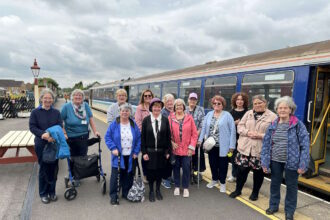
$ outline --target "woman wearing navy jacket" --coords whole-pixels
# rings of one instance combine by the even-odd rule
[[[39,194],[43,203],[47,204],[51,201],[56,201],[57,197],[55,192],[57,176],[58,166],[58,159],[53,163],[44,163],[42,160],[43,149],[48,142],[53,142],[54,140],[46,130],[51,127],[57,125],[62,126],[62,122],[60,112],[52,107],[54,99],[54,95],[52,91],[48,89],[43,89],[40,96],[41,104],[38,108],[34,109],[31,113],[29,124],[30,131],[35,135],[35,150],[38,158],[39,168]]]
[[[133,183],[132,166],[133,159],[137,158],[140,151],[140,146],[141,142],[140,131],[136,123],[129,117],[132,110],[129,104],[124,104],[119,107],[120,111],[120,116],[116,118],[116,120],[112,122],[107,131],[105,137],[105,141],[107,146],[111,152],[111,162],[112,168],[110,180],[110,201],[112,205],[118,204],[117,191],[118,162],[118,157],[120,154],[120,180],[122,191],[122,197],[126,199],[128,192],[131,187]]]

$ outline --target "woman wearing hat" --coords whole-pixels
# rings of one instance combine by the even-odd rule
[[[164,105],[159,98],[153,98],[150,103],[149,110],[151,113],[149,116],[145,117],[142,123],[141,144],[141,149],[144,161],[146,161],[147,177],[149,184],[149,202],[155,202],[154,186],[154,182],[156,182],[156,197],[158,201],[163,199],[162,195],[160,191],[161,180],[167,163],[166,161],[169,157],[171,142],[171,137],[169,124],[168,119],[162,116],[161,111]]]
[[[182,167],[183,173],[182,177],[183,197],[189,197],[189,189],[188,191],[190,176],[190,172],[191,156],[195,154],[195,148],[197,141],[198,136],[197,131],[193,117],[189,114],[185,114],[185,102],[181,99],[176,99],[174,103],[174,114],[169,116],[169,121],[171,129],[172,141],[172,147],[173,153],[176,158],[174,168],[174,178],[175,186],[174,195],[176,196],[180,195],[180,170]]]
[[[188,102],[188,106],[185,112],[192,115],[195,123],[198,135],[198,137],[200,133],[202,128],[202,124],[205,115],[203,107],[197,105],[198,101],[198,97],[196,93],[190,93],[189,95]],[[200,167],[198,167],[198,147],[196,147],[195,153],[196,154],[192,156],[192,169],[195,171],[202,172],[206,170],[204,153],[203,149],[200,149]],[[197,178],[194,177],[194,182],[197,182]]]

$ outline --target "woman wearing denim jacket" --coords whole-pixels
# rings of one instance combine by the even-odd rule
[[[233,118],[229,112],[222,110],[226,107],[226,102],[224,98],[220,95],[216,95],[211,99],[212,105],[214,110],[208,113],[205,117],[202,128],[201,133],[199,137],[198,144],[200,145],[202,142],[204,137],[207,138],[213,136],[216,142],[215,146],[208,152],[209,156],[209,160],[212,176],[212,181],[206,186],[209,188],[213,188],[220,180],[220,192],[225,194],[226,190],[226,180],[228,165],[229,160],[227,155],[229,151],[233,152],[235,148],[236,144],[236,133],[235,124]],[[215,126],[217,127],[214,133],[213,131]]]
[[[111,165],[112,167],[110,181],[110,201],[112,205],[118,204],[117,191],[118,162],[118,156],[120,156],[120,181],[122,192],[122,197],[127,199],[127,194],[133,183],[132,166],[133,159],[137,158],[140,151],[141,139],[140,135],[140,131],[138,127],[134,121],[130,117],[132,109],[127,103],[119,107],[120,112],[120,116],[116,118],[116,120],[112,122],[107,131],[105,135],[105,142],[107,146],[111,152]]]
[[[264,137],[261,155],[261,164],[264,172],[267,173],[270,166],[271,172],[271,179],[269,208],[265,212],[270,215],[278,211],[280,200],[280,189],[283,176],[283,172],[285,172],[286,189],[285,206],[285,211],[286,219],[292,219],[296,208],[297,202],[298,178],[299,174],[303,174],[307,170],[309,162],[309,147],[310,143],[309,139],[309,135],[304,124],[293,115],[295,111],[296,106],[291,97],[286,96],[275,100],[275,110],[279,116],[269,127]]]

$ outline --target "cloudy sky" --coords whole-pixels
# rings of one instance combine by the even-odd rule
[[[7,79],[23,80],[28,83],[33,81],[30,69],[35,57],[41,69],[40,77],[53,77],[63,87],[70,87],[81,79],[85,85],[96,80],[104,82],[130,77],[134,77],[201,64],[210,61],[227,59],[292,46],[330,39],[330,0],[278,0],[274,1],[260,0],[100,0],[0,0],[0,78]]]

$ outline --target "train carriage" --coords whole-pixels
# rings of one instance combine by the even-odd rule
[[[229,104],[233,93],[241,91],[246,92],[251,100],[252,96],[258,94],[263,94],[269,102],[269,109],[273,110],[275,98],[287,95],[293,97],[297,105],[296,116],[304,122],[310,134],[311,142],[310,151],[316,168],[314,173],[305,178],[299,178],[300,183],[330,195],[330,149],[327,145],[329,121],[329,99],[330,65],[330,40],[321,42],[278,50],[216,62],[211,62],[201,65],[167,72],[144,76],[139,78],[115,82],[92,88],[91,95],[92,107],[105,111],[110,104],[116,101],[114,95],[116,89],[123,88],[127,89],[129,102],[136,106],[142,91],[148,88],[152,90],[155,95],[160,98],[167,93],[171,93],[176,97],[183,98],[186,102],[191,91],[196,92],[200,98],[198,103],[208,112],[211,108],[209,100],[216,94],[221,94]],[[228,111],[231,105],[226,105]]]

